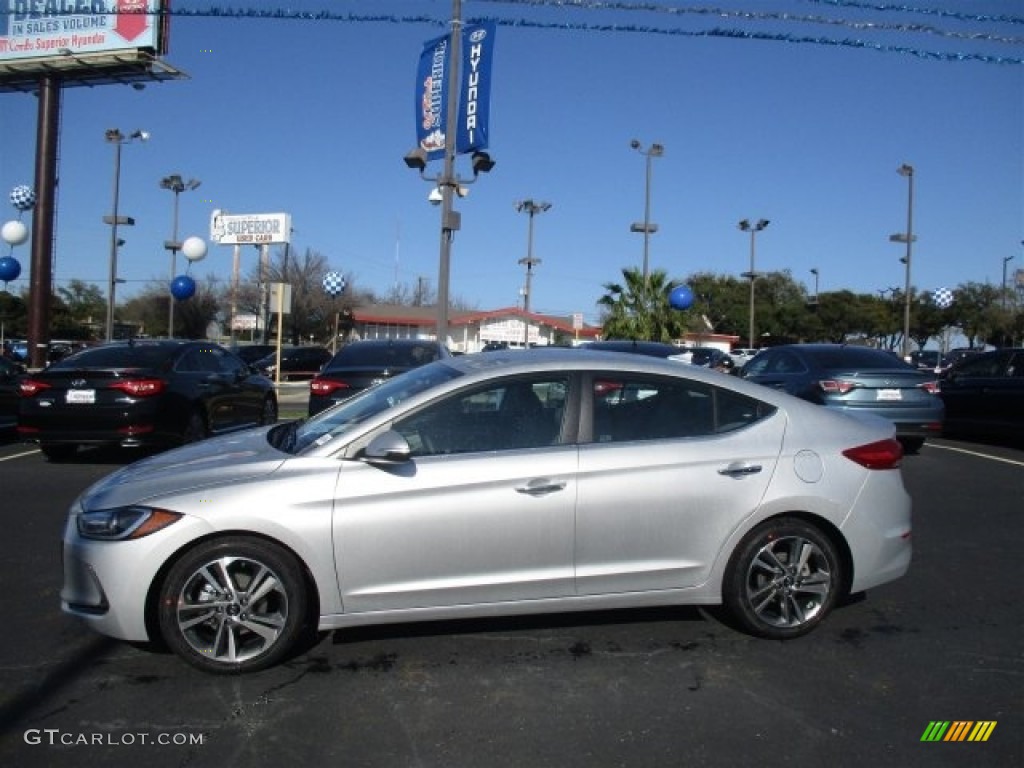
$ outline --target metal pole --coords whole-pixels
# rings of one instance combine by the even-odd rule
[[[170,249],[171,253],[170,266],[169,291],[169,305],[168,338],[174,339],[174,317],[175,299],[173,293],[170,293],[170,288],[173,284],[175,278],[176,264],[176,256],[178,240],[179,210],[179,199],[181,188],[178,184],[172,187],[174,195],[173,218],[172,246]]]
[[[1007,281],[1007,265],[1014,257],[1013,255],[1003,258],[1002,263],[1002,279],[1000,291],[1001,295],[1001,303],[1004,310],[1007,308],[1007,289],[1006,285]]]
[[[106,342],[113,341],[114,308],[115,304],[118,240],[118,229],[119,183],[121,150],[123,137],[118,131],[117,134],[109,134],[115,147],[115,154],[113,188],[113,210],[112,214],[108,288],[108,301],[106,323]]]
[[[905,263],[905,283],[903,336],[903,356],[905,360],[910,354],[910,326],[911,304],[911,273],[913,233],[913,205],[914,171],[912,166],[904,164],[897,171],[902,175],[908,176],[908,196]]]
[[[453,209],[453,199],[455,192],[454,162],[457,153],[456,140],[458,100],[460,89],[459,76],[461,29],[461,0],[453,0],[452,25],[449,40],[449,63],[445,137],[444,166],[443,174],[439,184],[442,196],[442,218],[438,283],[437,342],[447,345],[451,245],[454,233],[458,228],[457,214]]]
[[[756,279],[755,266],[755,246],[756,228],[752,228],[750,232],[750,270],[749,313],[748,346],[753,350],[755,347],[754,339],[755,335],[755,283]]]
[[[61,103],[61,79],[55,75],[46,75],[40,78],[38,95],[35,177],[37,204],[32,220],[31,263],[28,310],[29,363],[32,368],[42,368],[46,362],[46,350],[50,337],[49,327],[51,299],[53,292],[52,280],[57,174],[57,158]]]
[[[645,194],[645,204],[643,258],[643,278],[645,287],[649,276],[649,247],[650,225],[651,187],[652,163],[652,155],[649,149],[646,155]]]

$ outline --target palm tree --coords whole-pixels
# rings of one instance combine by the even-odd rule
[[[686,326],[685,317],[669,305],[669,294],[676,284],[670,281],[665,270],[655,270],[649,273],[646,281],[638,268],[626,268],[622,270],[623,283],[606,283],[603,287],[606,292],[597,302],[604,308],[602,314],[604,337],[611,338],[672,342],[682,336]]]

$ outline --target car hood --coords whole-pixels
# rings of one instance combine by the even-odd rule
[[[109,508],[141,503],[160,496],[228,483],[234,483],[272,473],[286,461],[289,456],[268,444],[267,433],[272,427],[263,427],[202,441],[146,458],[125,467],[100,480],[85,491],[80,498],[83,508],[88,510]]]

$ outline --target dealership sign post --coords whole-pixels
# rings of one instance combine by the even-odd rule
[[[269,244],[290,244],[291,226],[291,215],[287,213],[245,214],[233,215],[219,209],[211,212],[210,240],[219,245],[234,245],[231,309],[231,328],[234,333],[237,310],[237,295],[240,276],[240,251],[242,245],[253,245],[260,248],[259,282],[263,291],[264,317],[263,334],[265,343],[268,333],[267,321],[270,313],[270,295],[267,288],[266,275],[269,264]]]

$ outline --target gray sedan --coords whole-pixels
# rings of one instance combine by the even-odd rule
[[[64,535],[63,608],[106,635],[134,642],[161,638],[186,661],[209,672],[254,671],[290,657],[319,631],[381,623],[681,604],[726,605],[726,620],[753,635],[786,640],[813,630],[843,597],[903,576],[911,557],[910,501],[900,472],[902,450],[888,421],[852,418],[716,372],[637,355],[561,350],[464,355],[416,368],[310,418],[201,442],[131,464],[93,485],[72,506]]]

